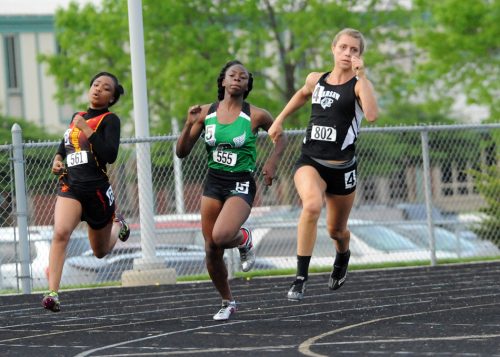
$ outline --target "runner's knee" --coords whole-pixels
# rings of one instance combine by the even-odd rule
[[[334,240],[341,241],[345,240],[350,238],[350,231],[346,229],[343,230],[335,228],[335,227],[328,226],[327,228],[329,236]]]
[[[215,245],[219,247],[223,246],[228,243],[232,241],[235,237],[235,233],[232,229],[224,227],[220,228],[218,228],[213,230],[212,235],[212,239]]]
[[[317,203],[319,202],[309,201],[311,202],[303,202],[302,213],[302,214],[311,219],[318,219],[321,213],[322,207],[322,202]]]

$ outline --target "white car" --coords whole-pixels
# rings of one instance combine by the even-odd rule
[[[351,254],[351,264],[363,264],[392,262],[427,261],[431,259],[430,250],[418,246],[402,235],[376,222],[360,220],[349,220],[348,228],[351,232],[350,246]],[[289,221],[272,229],[261,241],[256,254],[271,261],[279,268],[296,268],[296,246],[297,222]],[[335,252],[334,242],[328,235],[324,220],[320,219],[315,247],[311,260],[310,266],[331,266],[334,260]],[[451,252],[436,252],[437,258],[449,258],[455,256]],[[286,250],[281,248],[287,246]]]
[[[19,235],[16,227],[6,227],[0,229],[0,290],[14,289],[18,289],[22,288]],[[48,268],[50,247],[53,231],[52,226],[32,226],[28,228],[29,251],[30,259],[29,273],[32,288],[46,288],[48,285],[47,274]],[[74,231],[67,247],[67,257],[78,255],[90,248],[86,231],[78,229]],[[63,273],[62,285],[67,281]]]

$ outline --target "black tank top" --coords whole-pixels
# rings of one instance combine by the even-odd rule
[[[355,142],[358,136],[361,122],[363,115],[362,109],[356,97],[354,89],[358,77],[354,77],[346,83],[339,85],[332,85],[327,83],[326,79],[330,72],[328,72],[322,75],[315,87],[312,96],[312,104],[311,117],[306,131],[306,135],[303,141],[302,152],[311,157],[327,160],[351,160],[355,154]]]

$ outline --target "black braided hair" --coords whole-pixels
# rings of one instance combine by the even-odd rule
[[[223,100],[224,98],[225,90],[223,86],[222,87],[222,82],[225,77],[226,72],[231,66],[235,65],[239,65],[243,66],[243,65],[240,61],[236,60],[232,60],[232,61],[227,62],[222,69],[217,80],[218,88],[218,100]],[[247,89],[245,93],[244,94],[243,98],[246,99],[253,87],[253,78],[252,73],[249,72],[249,76]]]
[[[91,80],[90,83],[90,87],[91,87],[94,81],[98,78],[102,76],[106,76],[111,78],[112,79],[114,83],[114,87],[113,100],[109,103],[109,107],[110,107],[116,103],[119,99],[122,94],[124,94],[124,90],[122,86],[119,82],[116,76],[108,72],[100,72],[94,76]]]

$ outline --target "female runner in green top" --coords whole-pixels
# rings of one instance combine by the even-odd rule
[[[238,61],[230,61],[222,68],[218,80],[218,102],[202,105],[195,105],[189,108],[186,122],[177,142],[176,152],[178,157],[183,158],[189,154],[202,133],[206,147],[208,159],[208,169],[201,201],[201,210],[202,230],[205,241],[206,261],[208,271],[214,285],[222,298],[222,307],[214,316],[214,320],[227,320],[237,309],[229,286],[227,269],[223,258],[225,249],[238,247],[243,272],[252,269],[255,259],[250,231],[242,226],[249,216],[255,195],[256,189],[253,174],[255,169],[256,153],[255,142],[259,128],[268,131],[274,120],[267,111],[249,104],[245,100],[252,88],[253,80],[251,73]],[[274,150],[263,167],[264,183],[270,186],[275,175],[277,161],[285,146],[283,136],[279,135]]]

